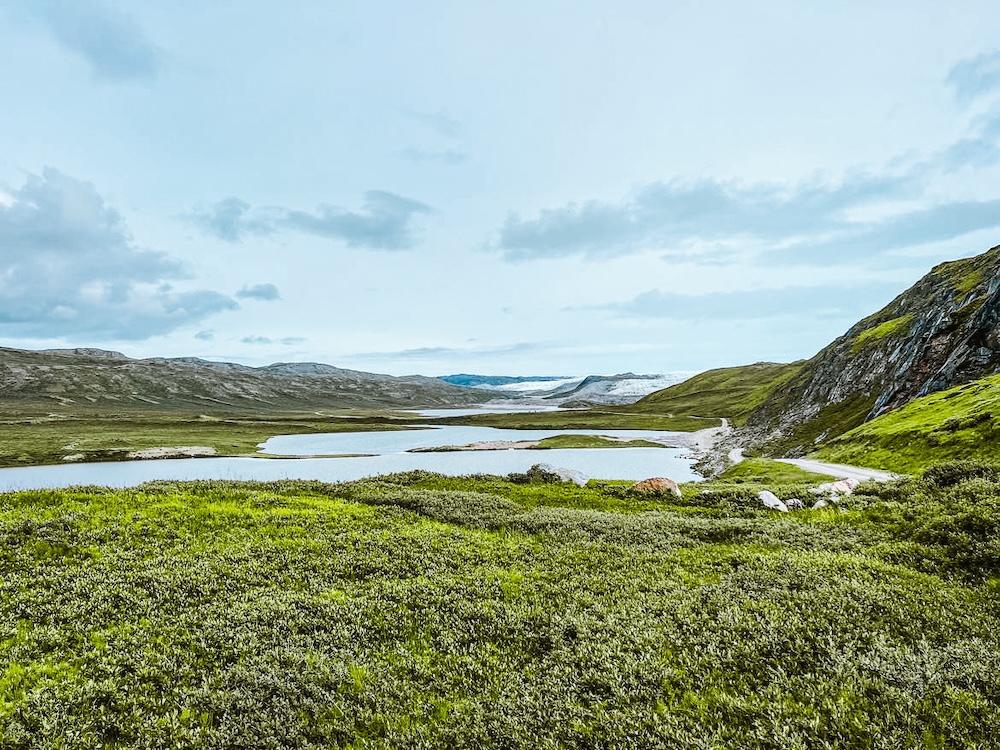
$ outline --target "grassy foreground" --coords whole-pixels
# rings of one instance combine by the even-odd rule
[[[905,482],[861,488],[844,513],[829,509],[780,516],[757,508],[754,482],[687,485],[684,498],[633,494],[621,483],[593,483],[586,488],[493,478],[450,478],[420,472],[346,484],[157,483],[130,490],[84,489],[0,494],[0,746],[7,748],[418,748],[646,748],[987,748],[1000,736],[1000,469],[954,464]],[[781,497],[809,496],[800,478],[771,488]]]

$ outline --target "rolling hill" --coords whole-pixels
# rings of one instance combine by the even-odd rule
[[[137,408],[218,410],[223,409],[308,409],[341,407],[406,408],[469,405],[488,401],[496,395],[449,384],[434,378],[420,376],[398,377],[354,371],[316,363],[277,363],[262,368],[190,358],[131,359],[120,353],[95,349],[79,349],[31,351],[0,347],[0,400],[7,402],[48,400],[63,404],[132,406]]]

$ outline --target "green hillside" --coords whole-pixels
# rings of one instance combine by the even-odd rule
[[[902,472],[918,471],[936,462],[958,459],[1000,460],[1000,374],[975,381],[917,399],[896,410],[883,415],[827,442],[815,453],[815,457],[832,462],[862,465]]]
[[[683,382],[651,394],[632,405],[621,408],[634,413],[652,413],[707,417],[726,417],[735,425],[741,425],[746,419],[775,389],[795,375],[802,364],[755,363],[750,365],[716,369],[701,373]]]
[[[154,483],[125,491],[93,488],[0,494],[0,748],[57,748],[510,748],[898,748],[992,747],[1000,733],[1000,610],[996,607],[1000,486],[993,475],[971,479],[949,470],[928,479],[861,488],[845,507],[777,514],[760,508],[754,484],[686,485],[684,499],[632,494],[624,484],[555,485],[487,478],[447,478],[420,472],[347,484]],[[805,484],[773,486],[778,497],[807,497]]]

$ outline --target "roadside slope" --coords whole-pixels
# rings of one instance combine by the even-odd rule
[[[916,472],[936,463],[958,458],[992,461],[1000,461],[1000,375],[995,375],[917,399],[899,409],[883,415],[827,442],[811,456],[822,460],[847,463],[861,463],[900,472]]]

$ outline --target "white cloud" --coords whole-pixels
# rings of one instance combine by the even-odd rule
[[[138,248],[120,214],[105,202],[94,186],[47,167],[41,176],[30,176],[22,188],[7,194],[11,199],[0,206],[0,332],[13,337],[51,337],[84,336],[91,340],[142,339],[168,332],[237,306],[231,298],[211,290],[176,291],[170,283],[187,278],[183,265],[163,252]]]

